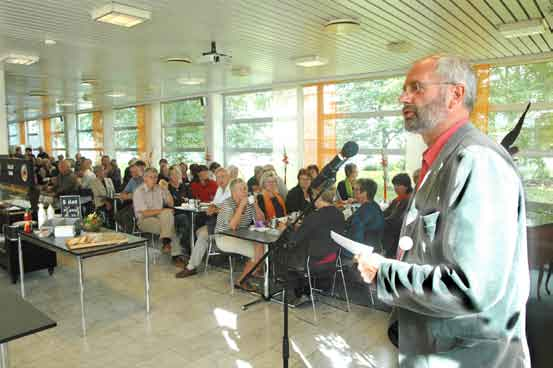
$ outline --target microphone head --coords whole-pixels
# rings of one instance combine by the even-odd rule
[[[341,151],[341,155],[346,158],[349,158],[354,156],[358,153],[359,149],[359,148],[358,144],[353,141],[349,141],[344,144],[344,145]]]
[[[401,250],[406,251],[410,250],[413,246],[413,241],[411,237],[407,236],[404,236],[399,239],[399,246]]]

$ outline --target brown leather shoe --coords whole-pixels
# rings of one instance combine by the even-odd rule
[[[182,255],[177,256],[173,257],[173,261],[174,261],[176,267],[180,268],[184,268],[187,266],[189,259],[189,257]]]
[[[163,245],[161,249],[162,253],[163,253],[167,254],[171,252],[171,246],[170,244],[166,244],[164,245]]]
[[[185,268],[185,269],[179,272],[174,276],[177,278],[185,278],[196,274],[197,273],[196,269],[188,270],[190,269]]]

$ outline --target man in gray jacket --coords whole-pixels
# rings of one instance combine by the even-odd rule
[[[396,259],[388,259],[376,254],[359,256],[359,268],[366,282],[376,281],[379,298],[394,307],[391,323],[399,323],[399,362],[401,367],[477,368],[531,367],[525,332],[526,306],[530,286],[526,242],[526,216],[522,183],[507,152],[471,125],[468,118],[476,95],[475,77],[469,65],[459,58],[448,56],[431,56],[416,62],[407,75],[401,97],[406,130],[422,135],[428,147],[424,154],[419,182],[404,219],[400,239],[400,247]]]

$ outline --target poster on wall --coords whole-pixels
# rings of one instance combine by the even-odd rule
[[[34,170],[32,161],[20,159],[6,158],[0,158],[0,184],[16,185],[21,186],[32,186],[34,182]]]

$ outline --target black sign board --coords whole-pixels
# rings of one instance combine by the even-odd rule
[[[2,184],[15,185],[29,187],[34,184],[34,170],[32,161],[28,160],[0,157],[0,183]]]
[[[61,214],[63,218],[81,218],[81,200],[79,195],[69,195],[65,196],[59,196],[60,204]]]

